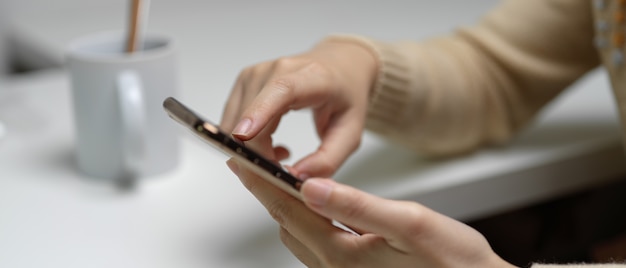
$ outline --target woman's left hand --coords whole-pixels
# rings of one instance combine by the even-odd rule
[[[380,198],[328,179],[313,178],[306,180],[301,189],[304,204],[230,159],[228,165],[244,184],[268,210],[271,215],[281,226],[280,235],[283,242],[296,257],[308,267],[513,267],[493,252],[485,238],[469,226],[431,210],[414,202],[396,201]],[[334,219],[350,227],[361,234],[359,236],[335,227],[329,219]]]

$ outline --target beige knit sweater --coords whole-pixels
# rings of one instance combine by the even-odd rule
[[[482,146],[500,144],[508,141],[521,129],[532,121],[533,117],[542,107],[584,74],[603,63],[611,75],[616,98],[620,104],[622,121],[626,121],[626,78],[621,79],[619,73],[626,73],[621,67],[610,63],[607,54],[602,51],[598,52],[594,46],[594,16],[599,19],[590,0],[510,0],[504,2],[487,15],[475,26],[461,28],[452,34],[423,41],[384,42],[364,37],[349,35],[330,36],[329,41],[338,42],[353,42],[367,48],[379,58],[380,70],[376,85],[372,90],[367,122],[368,129],[429,155],[446,155],[467,152]],[[607,0],[598,0],[595,4],[618,5]],[[593,267],[626,267],[626,265],[593,265]],[[553,266],[535,265],[536,268]]]
[[[593,44],[594,36],[592,4],[590,0],[510,0],[504,2],[488,14],[475,26],[461,28],[452,34],[418,42],[410,41],[389,43],[358,36],[340,35],[329,37],[331,41],[355,42],[369,48],[379,58],[380,70],[376,86],[372,91],[367,124],[368,129],[429,155],[446,155],[467,152],[482,146],[501,144],[510,140],[517,132],[528,124],[542,107],[584,74],[601,64],[601,58]],[[613,84],[616,94],[621,91],[622,120],[626,120],[626,78],[624,83]]]

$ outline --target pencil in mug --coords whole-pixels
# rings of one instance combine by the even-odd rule
[[[147,21],[149,8],[149,0],[131,0],[130,14],[130,18],[128,26],[128,34],[126,46],[126,53],[132,53],[142,49],[143,32]]]

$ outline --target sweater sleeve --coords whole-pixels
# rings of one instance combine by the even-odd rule
[[[579,0],[510,0],[502,3],[484,17],[475,26],[461,28],[451,34],[421,41],[385,42],[364,37],[349,35],[337,35],[329,37],[327,41],[336,42],[351,42],[362,45],[377,56],[380,68],[376,84],[372,90],[366,125],[368,129],[423,153],[437,156],[462,153],[473,150],[480,146],[506,142],[525,126],[542,107],[578,78],[599,64],[599,59],[592,44],[593,36],[592,20],[589,1]]]

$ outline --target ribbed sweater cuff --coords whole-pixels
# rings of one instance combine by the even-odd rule
[[[413,97],[409,91],[411,87],[411,74],[410,65],[407,58],[398,53],[398,49],[389,44],[356,35],[332,35],[325,39],[325,42],[348,42],[362,46],[371,52],[377,58],[379,69],[377,76],[376,81],[370,91],[370,103],[368,107],[368,112],[366,124],[367,128],[383,134],[393,129],[397,130],[402,118],[406,118],[406,113],[410,112],[409,106]]]

